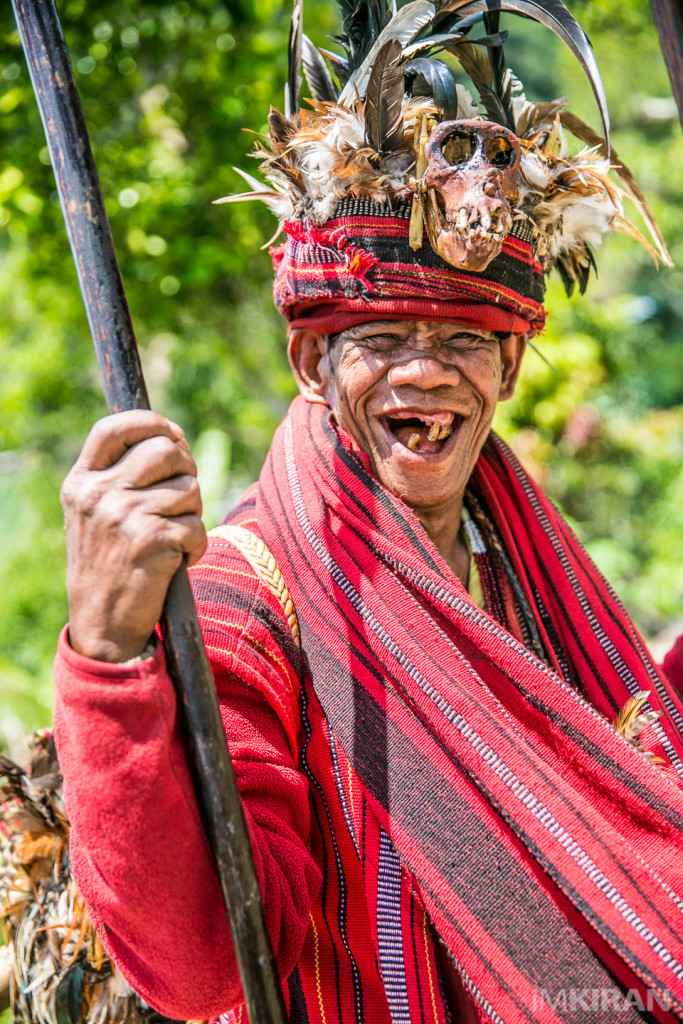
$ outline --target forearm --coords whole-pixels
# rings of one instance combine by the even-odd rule
[[[65,794],[72,825],[71,857],[73,871],[105,943],[125,975],[144,998],[167,1015],[185,1019],[218,1015],[242,998],[220,890],[199,815],[175,714],[175,698],[160,649],[154,658],[126,669],[85,660],[70,650],[63,637],[55,667],[56,684],[55,733],[65,779]],[[316,871],[304,847],[309,828],[306,786],[291,761],[279,723],[260,693],[234,680],[229,713],[224,718],[252,838],[257,872],[265,898],[266,921],[281,972],[286,975],[295,963],[306,931],[311,888],[316,888]],[[222,679],[223,692],[232,681]]]

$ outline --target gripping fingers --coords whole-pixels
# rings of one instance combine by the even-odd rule
[[[82,448],[76,467],[80,471],[107,469],[121,459],[130,448],[147,439],[163,435],[174,442],[183,442],[187,448],[182,429],[167,418],[149,410],[132,410],[102,418],[93,426]]]
[[[168,547],[184,553],[186,565],[191,566],[200,559],[206,549],[207,543],[207,536],[202,520],[196,515],[185,514],[171,517],[164,517],[162,532],[164,544]]]
[[[144,488],[169,479],[186,475],[196,477],[197,469],[184,439],[173,440],[167,436],[154,436],[138,443],[129,449],[115,465],[107,472],[124,487],[136,489]]]
[[[201,493],[198,482],[194,476],[187,474],[165,480],[136,492],[139,498],[146,498],[146,511],[151,514],[167,517],[171,517],[187,514],[201,517],[202,511]]]

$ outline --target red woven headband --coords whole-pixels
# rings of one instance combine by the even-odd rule
[[[340,203],[333,218],[320,228],[300,221],[285,222],[286,243],[272,251],[275,267],[274,297],[277,307],[294,327],[308,327],[319,333],[333,333],[362,322],[384,319],[450,320],[498,331],[537,333],[544,326],[545,314],[543,307],[544,281],[541,267],[534,253],[531,235],[525,224],[516,223],[503,244],[503,249],[482,274],[456,269],[436,255],[425,238],[421,249],[413,250],[409,243],[410,204],[380,206],[365,200],[347,199]]]

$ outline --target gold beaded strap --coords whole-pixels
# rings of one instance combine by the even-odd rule
[[[231,544],[242,553],[262,581],[279,601],[297,645],[301,646],[299,627],[296,612],[287,586],[273,555],[265,543],[248,530],[234,525],[222,525],[208,532],[210,537],[217,537]]]

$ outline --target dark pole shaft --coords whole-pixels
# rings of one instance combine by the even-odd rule
[[[671,82],[673,92],[678,108],[680,121],[683,126],[683,0],[651,0],[651,5],[659,36],[661,46]]]
[[[53,0],[13,0],[16,18],[43,124],[110,412],[149,407],[132,324],[70,60]],[[186,726],[188,746],[228,915],[248,1012],[251,1024],[285,1024],[285,1013],[279,981],[269,943],[246,824],[218,708],[212,674],[206,654],[186,570],[182,566],[171,581],[161,622],[168,664]]]

